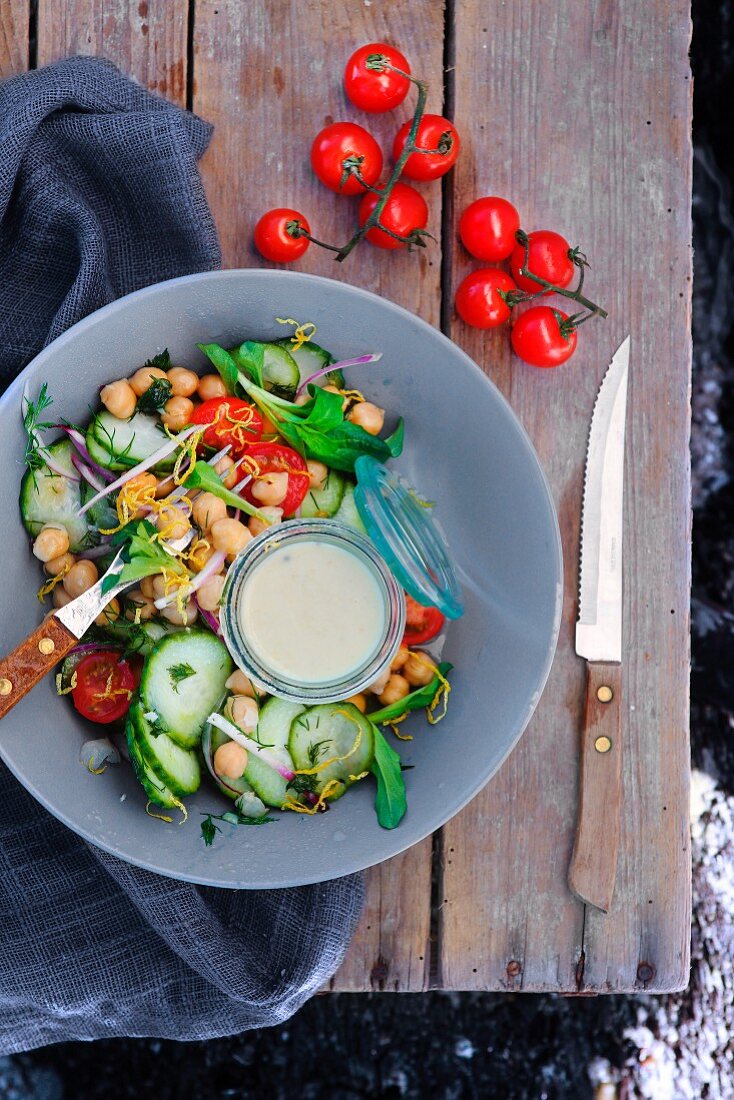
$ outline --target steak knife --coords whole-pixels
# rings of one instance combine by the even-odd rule
[[[583,901],[607,913],[611,905],[616,874],[622,790],[622,595],[623,499],[625,436],[630,339],[628,335],[616,352],[601,384],[593,412],[587,450],[582,512],[579,605],[576,633],[576,653],[587,661],[586,700],[580,752],[579,803],[574,846],[568,876],[570,889]]]

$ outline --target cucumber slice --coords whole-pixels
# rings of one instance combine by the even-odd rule
[[[74,447],[69,440],[60,440],[48,447],[47,451],[55,467],[69,476],[62,476],[45,465],[34,471],[28,470],[22,478],[20,493],[20,507],[23,524],[29,535],[35,537],[45,524],[56,524],[65,528],[68,532],[71,552],[79,551],[89,543],[89,529],[86,518],[77,514],[82,504],[82,482],[70,458]]]
[[[116,509],[111,502],[111,498],[107,496],[95,502],[87,511],[86,517],[90,525],[98,530],[111,530],[116,528],[119,523]],[[82,493],[83,503],[85,503],[97,493],[91,485],[85,484]]]
[[[101,451],[105,458],[101,464],[111,469],[122,469],[131,468],[147,458],[160,448],[167,438],[160,428],[161,421],[157,418],[144,413],[136,412],[128,420],[121,420],[105,410],[94,417],[89,427],[87,439],[92,435],[97,447],[90,453],[96,462],[100,460],[95,456]],[[156,465],[155,470],[167,471],[173,468],[176,458],[175,452]]]
[[[235,667],[226,648],[215,635],[208,631],[187,629],[167,636],[157,643],[146,661],[141,678],[140,695],[144,711],[157,713],[160,725],[178,745],[186,749],[197,745],[209,714],[218,708],[225,693],[225,682]]]
[[[143,787],[148,799],[155,804],[170,808],[180,806],[180,801],[177,797],[163,782],[149,766],[143,757],[137,737],[135,724],[128,718],[125,731],[130,759],[137,778]]]
[[[289,746],[296,770],[312,768],[320,762],[336,756],[345,758],[336,760],[315,775],[316,788],[319,793],[331,779],[338,779],[344,786],[328,794],[329,802],[339,798],[358,775],[370,769],[374,758],[374,731],[371,722],[350,702],[315,705],[294,719],[290,729]]]
[[[288,747],[291,724],[306,709],[303,705],[271,696],[260,712],[257,729],[257,737],[261,744],[268,746],[280,760],[290,768],[294,767]],[[254,754],[250,752],[244,776],[258,796],[269,806],[281,807],[288,797],[287,782],[280,774]]]
[[[285,346],[274,344],[263,344],[263,374],[264,388],[282,398],[290,400],[294,397],[300,381],[300,374],[298,366],[290,352]]]
[[[365,535],[367,532],[356,505],[354,493],[354,487],[351,483],[347,483],[345,490],[338,509],[333,518],[347,526],[352,527]]]
[[[136,698],[131,705],[129,715],[135,729],[136,740],[143,759],[151,771],[176,795],[180,797],[192,794],[199,788],[201,781],[201,774],[199,762],[195,753],[182,748],[164,733],[155,733],[153,728],[144,715],[140,699]]]
[[[333,516],[339,511],[348,481],[338,471],[330,469],[324,486],[321,490],[312,489],[308,492],[301,505],[301,516],[305,518],[325,518]]]
[[[304,380],[320,370],[334,362],[333,356],[325,349],[312,341],[305,342],[296,350],[291,343],[290,337],[278,341],[279,346],[285,346],[299,367],[300,381]],[[320,386],[328,384],[334,385],[340,388],[344,388],[344,377],[340,370],[332,371],[316,380],[314,384]]]
[[[249,753],[247,766],[243,777],[249,784],[258,797],[267,805],[276,808],[282,808],[288,797],[287,780],[268,764],[254,755],[254,753]]]

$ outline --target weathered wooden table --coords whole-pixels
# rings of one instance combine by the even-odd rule
[[[217,127],[202,169],[228,267],[260,264],[250,244],[253,221],[270,205],[291,204],[307,213],[314,231],[332,240],[347,239],[354,207],[315,184],[307,164],[310,141],[320,126],[346,115],[367,124],[389,149],[396,122],[393,116],[360,117],[345,101],[339,78],[347,55],[362,42],[386,39],[402,48],[431,89],[429,109],[452,115],[465,141],[458,166],[442,187],[429,187],[434,246],[416,255],[389,255],[364,246],[342,266],[313,247],[299,267],[357,283],[388,297],[441,327],[476,359],[507,396],[533,440],[553,486],[565,546],[565,605],[558,654],[539,709],[516,750],[480,796],[438,834],[369,874],[367,910],[348,958],[331,984],[335,990],[423,990],[428,988],[592,992],[677,990],[688,982],[690,902],[688,823],[689,479],[691,80],[687,55],[690,29],[688,0],[483,0],[407,0],[37,0],[0,0],[0,76],[80,52],[107,57],[155,91],[192,108]],[[611,354],[626,333],[632,333],[626,507],[624,806],[617,888],[609,916],[587,908],[570,896],[565,882],[577,804],[577,764],[584,668],[573,652],[582,467],[594,396]],[[594,264],[589,281],[610,319],[585,326],[575,360],[557,372],[538,372],[511,359],[506,333],[487,335],[467,329],[453,315],[453,291],[470,264],[455,235],[457,213],[475,196],[505,194],[519,206],[526,229],[553,227],[584,247]]]

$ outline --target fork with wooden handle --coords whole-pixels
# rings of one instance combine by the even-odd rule
[[[0,660],[0,718],[10,711],[79,641],[83,635],[113,598],[132,586],[135,582],[126,581],[118,582],[106,591],[101,590],[107,577],[118,575],[122,568],[120,549],[103,576],[89,589],[63,607],[47,615],[38,628],[8,655]],[[193,529],[180,539],[161,543],[162,547],[172,555],[178,553],[188,545],[194,534]]]

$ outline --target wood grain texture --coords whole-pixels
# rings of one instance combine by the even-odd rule
[[[107,58],[149,88],[184,106],[186,101],[188,8],[188,0],[38,0],[38,66],[63,57],[80,54]]]
[[[310,142],[321,127],[342,118],[355,119],[375,134],[387,156],[397,124],[410,117],[412,105],[383,117],[363,114],[347,103],[341,85],[343,66],[353,49],[365,42],[385,39],[398,45],[409,43],[412,68],[432,85],[429,109],[442,110],[443,4],[434,0],[415,0],[409,5],[367,5],[340,0],[275,0],[248,5],[232,0],[197,0],[194,27],[193,105],[196,112],[215,124],[215,134],[201,168],[220,234],[225,266],[270,266],[252,249],[252,231],[258,216],[271,206],[290,205],[306,214],[314,234],[330,241],[346,242],[356,224],[357,201],[338,196],[319,185],[310,173]],[[368,874],[366,909],[349,955],[330,987],[347,990],[420,990],[426,987],[430,910],[431,840]],[[364,245],[341,266],[326,252],[312,246],[295,268],[349,281],[386,296],[438,325],[440,314],[440,246],[436,244],[417,255],[389,253]],[[432,188],[430,229],[440,237],[441,190]]]
[[[0,658],[0,719],[15,705],[44,677],[49,673],[78,642],[78,638],[51,613],[41,623],[34,632],[25,639],[10,653]]]
[[[0,0],[0,80],[27,70],[29,62],[29,34],[30,0]]]
[[[624,703],[621,665],[594,663],[587,666],[586,698],[583,727],[580,740],[579,804],[574,844],[568,876],[569,887],[579,899],[605,912],[609,911],[613,896],[618,858],[622,788],[621,784],[623,751],[622,728],[622,710]]]
[[[608,991],[678,989],[688,983],[690,916],[688,689],[689,656],[690,514],[689,478],[691,105],[689,4],[627,0],[543,5],[517,0],[510,4],[457,4],[455,31],[455,119],[466,143],[453,186],[457,211],[479,194],[503,194],[516,201],[526,229],[554,228],[583,246],[594,264],[586,280],[611,317],[583,327],[575,359],[557,371],[538,372],[510,358],[506,333],[474,334],[453,318],[450,332],[503,390],[532,437],[553,489],[562,528],[565,564],[564,613],[557,658],[539,709],[516,750],[484,792],[444,830],[444,898],[440,942],[441,984],[449,988]],[[574,829],[584,668],[573,651],[582,473],[585,445],[595,394],[612,354],[627,332],[632,336],[625,495],[624,712],[624,808],[615,898],[608,916],[585,907],[570,895],[565,880]],[[453,287],[472,265],[455,241],[450,266]]]

